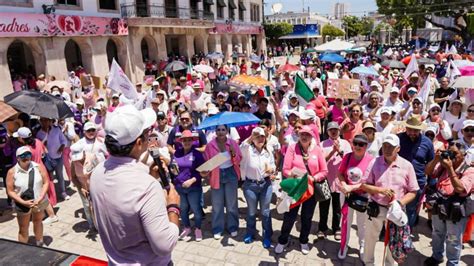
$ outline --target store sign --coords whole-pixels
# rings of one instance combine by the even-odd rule
[[[211,34],[260,34],[263,32],[263,28],[260,26],[251,25],[237,24],[233,23],[230,21],[226,23],[215,23],[215,27],[214,28],[209,30],[210,35]]]
[[[128,35],[128,27],[125,20],[118,18],[90,17],[66,15],[50,14],[46,15],[42,14],[34,14],[0,13],[0,37],[32,37],[43,36],[47,37],[56,36],[86,36],[109,35]]]

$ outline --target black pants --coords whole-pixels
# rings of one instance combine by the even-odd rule
[[[331,194],[331,198],[325,201],[320,202],[319,208],[320,212],[320,215],[319,226],[318,230],[323,232],[329,229],[327,225],[328,219],[329,210],[331,201],[332,201],[332,228],[333,232],[340,231],[341,208],[340,201],[340,194],[337,192],[332,192]]]
[[[281,230],[281,234],[278,239],[279,244],[287,244],[289,236],[298,215],[298,212],[301,206],[302,209],[301,214],[301,228],[299,240],[300,244],[307,244],[309,240],[308,237],[311,231],[312,219],[316,205],[316,201],[314,197],[312,197],[307,200],[301,205],[294,208],[284,214],[283,222]]]

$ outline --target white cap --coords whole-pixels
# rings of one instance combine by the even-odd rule
[[[388,143],[393,146],[396,147],[400,146],[400,141],[397,135],[393,134],[389,134],[385,136],[383,140],[383,143]]]
[[[288,97],[290,99],[294,98],[298,98],[296,94],[294,93],[290,93]]]
[[[305,109],[307,110],[303,110],[300,114],[300,119],[304,120],[311,119],[315,119],[316,117],[316,115],[314,111],[310,109]]]
[[[408,218],[406,214],[402,209],[398,201],[393,201],[387,213],[387,219],[394,223],[396,225],[400,227],[402,226],[406,226],[408,222]]]
[[[152,108],[147,108],[139,111],[132,105],[127,105],[116,108],[112,113],[108,114],[104,127],[105,133],[115,139],[121,145],[127,145],[133,142],[142,134],[144,130],[152,126],[157,119],[156,113]]]
[[[420,76],[415,72],[413,72],[410,76],[410,78],[416,78],[414,77],[418,78]]]
[[[474,127],[474,120],[467,119],[467,121],[466,119],[463,123],[463,125],[462,129],[464,129],[468,127]]]
[[[76,100],[76,105],[85,105],[85,101],[81,98],[80,98]]]
[[[60,92],[55,90],[56,91],[52,91],[51,94],[53,96],[59,96],[62,94]]]
[[[30,148],[28,147],[30,146],[21,146],[23,147],[19,147],[16,151],[16,157],[17,157],[23,154],[28,152],[31,153],[32,153]]]
[[[392,111],[390,107],[385,106],[380,109],[380,114],[386,113],[391,115],[392,113]]]
[[[112,96],[112,98],[119,98],[120,96],[120,94],[118,93],[114,93]]]
[[[390,93],[397,92],[395,93],[400,93],[400,91],[398,87],[395,86],[390,89]]]
[[[208,115],[214,115],[219,113],[219,109],[213,104],[208,107],[208,112],[207,110]]]
[[[24,138],[22,139],[28,138],[32,136],[32,133],[30,129],[26,127],[21,127],[11,135],[15,138]]]
[[[84,148],[80,143],[76,143],[70,146],[71,154],[71,161],[79,161],[83,159],[84,157]]]
[[[265,132],[263,128],[259,127],[257,127],[252,130],[252,135],[265,136]]]
[[[93,109],[96,109],[101,110],[104,106],[105,108],[105,103],[101,101],[100,101],[95,104]]]
[[[300,115],[300,113],[295,109],[291,110],[288,114],[289,117],[291,114],[297,115],[295,116],[299,117]]]
[[[152,86],[159,86],[159,82],[157,81],[153,81],[152,84]]]
[[[429,107],[428,111],[429,110],[431,110],[435,108],[441,109],[440,105],[436,103],[432,103]]]
[[[408,93],[412,91],[416,93],[419,91],[414,87],[410,87],[407,91]]]
[[[83,130],[84,132],[91,129],[97,129],[97,127],[95,123],[88,121],[90,122],[86,122],[83,127]]]
[[[371,88],[373,86],[379,87],[381,85],[376,81],[375,80],[371,82],[370,84]]]
[[[429,126],[425,131],[425,133],[429,131],[433,132],[435,135],[435,136],[438,135],[439,129],[438,127],[434,126]]]

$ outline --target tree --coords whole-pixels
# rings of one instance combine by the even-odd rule
[[[327,24],[323,26],[322,31],[323,40],[324,40],[326,36],[336,37],[340,36],[344,36],[345,34],[346,33],[342,30],[332,25],[328,24]]]
[[[458,0],[449,1],[441,0],[376,0],[379,13],[393,17],[400,21],[405,21],[409,20],[412,27],[415,29],[423,22],[429,22],[434,26],[450,31],[462,37],[464,42],[467,43],[473,38],[472,32],[469,28],[470,22],[474,18],[468,14],[472,12],[474,1]],[[452,19],[454,25],[447,25],[434,18],[435,16],[440,17]]]
[[[361,25],[360,20],[358,17],[354,16],[346,16],[342,18],[343,24],[343,26],[349,38],[356,36],[360,33],[361,29]]]
[[[285,22],[281,22],[277,23],[267,24],[265,22],[264,27],[266,37],[273,41],[277,41],[280,37],[290,34],[293,32],[293,25],[290,24]]]

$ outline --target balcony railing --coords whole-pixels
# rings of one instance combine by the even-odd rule
[[[141,4],[132,3],[128,4],[121,4],[121,14],[123,18],[142,17],[174,18],[187,19],[212,20],[214,19],[214,14],[211,12],[201,10],[186,8],[180,8],[168,7],[157,5],[151,4],[149,5],[145,4]]]

